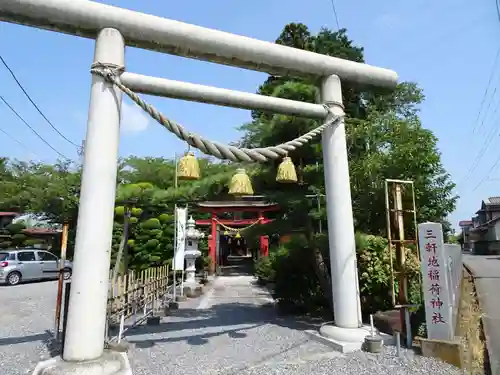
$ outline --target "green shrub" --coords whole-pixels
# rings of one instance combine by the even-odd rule
[[[27,239],[24,241],[24,245],[27,246],[32,246],[43,243],[43,241],[38,239]]]
[[[26,227],[24,223],[12,223],[8,225],[4,228],[11,234],[17,234],[22,232]]]
[[[410,321],[411,321],[412,331],[412,336],[414,337],[418,336],[423,338],[427,338],[427,332],[425,312],[425,306],[421,305],[416,311],[412,313]]]
[[[391,275],[390,266],[390,256],[387,248],[388,244],[386,238],[356,233],[356,242],[358,269],[359,284],[361,303],[363,313],[373,313],[377,311],[390,309],[391,305],[391,288],[390,279]]]
[[[132,216],[137,217],[138,217],[142,214],[143,210],[140,208],[132,208],[130,212]]]
[[[316,312],[325,309],[328,305],[327,300],[319,285],[312,254],[313,250],[303,236],[293,236],[290,241],[282,247],[275,253],[271,254],[271,260],[275,273],[275,281],[274,296],[283,310],[287,312],[301,313],[310,312]]]
[[[148,182],[139,182],[141,183],[133,184],[134,185],[142,189],[152,189],[154,187],[153,184],[152,184]]]
[[[115,208],[115,214],[117,217],[121,217],[124,216],[125,212],[125,207],[123,206],[118,206],[116,207]]]
[[[267,256],[268,257],[262,257],[256,262],[255,267],[255,275],[258,279],[259,282],[264,284],[269,283],[274,283],[276,274],[275,273],[274,265],[272,264],[271,257]]]
[[[315,312],[328,306],[325,291],[321,289],[317,274],[314,250],[319,249],[323,255],[327,271],[329,267],[327,235],[316,237],[310,244],[303,236],[294,236],[289,243],[284,245],[276,251],[256,262],[255,275],[261,282],[275,282],[274,295],[280,305],[285,306],[286,310]],[[356,233],[356,246],[360,294],[362,309],[364,315],[378,311],[392,309],[390,256],[387,240],[382,237]],[[406,253],[407,267],[409,274],[409,295],[411,303],[420,303],[420,286],[418,282],[420,271],[420,266],[415,249],[407,249]]]
[[[392,309],[391,278],[390,253],[388,247],[388,240],[382,237],[357,233],[356,237],[357,259],[362,312],[366,314]],[[407,248],[405,252],[406,256],[406,272],[408,272],[409,282],[409,298],[412,303],[420,303],[420,287],[419,282],[420,266],[417,254],[415,248]],[[393,251],[393,261],[395,264],[395,251]],[[396,281],[395,286],[396,292],[398,286]]]
[[[151,218],[142,223],[142,227],[145,229],[159,229],[161,228],[161,224],[159,220],[155,218]]]
[[[162,223],[164,224],[172,220],[172,216],[167,214],[162,214],[158,216],[158,220]]]
[[[159,245],[159,241],[156,239],[151,239],[147,241],[145,246],[148,248],[155,248]]]
[[[18,245],[24,242],[27,238],[26,234],[18,233],[16,234],[12,235],[11,240],[12,238],[12,242]]]

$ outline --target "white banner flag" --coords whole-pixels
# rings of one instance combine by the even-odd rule
[[[185,242],[186,223],[187,217],[187,208],[176,208],[176,236],[175,253],[173,261],[173,270],[178,271],[184,270],[184,264]]]

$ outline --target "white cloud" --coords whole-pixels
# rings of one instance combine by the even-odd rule
[[[121,115],[121,130],[123,133],[130,134],[141,132],[147,129],[151,119],[143,110],[134,103],[129,103],[123,100],[122,104]]]

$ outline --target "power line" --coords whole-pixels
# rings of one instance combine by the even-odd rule
[[[38,133],[34,128],[29,125],[27,121],[26,122],[17,111],[8,103],[4,97],[0,95],[0,101],[1,99],[4,103],[16,116],[20,120],[41,140],[49,147],[55,152],[62,157],[68,160],[71,160],[63,154],[56,149]]]
[[[331,4],[335,19],[338,31],[339,29],[340,31],[340,25],[338,15],[336,9],[335,3],[334,0],[331,0]]]
[[[13,141],[18,144],[22,147],[29,151],[30,149],[25,145],[11,135],[7,132],[1,128],[0,127],[0,132],[7,136],[9,138]]]
[[[488,81],[487,86],[483,95],[478,113],[473,129],[472,133],[474,134],[477,129],[477,126],[479,122],[480,117],[482,113],[483,107],[490,88],[491,87],[491,83],[496,71],[496,67],[499,61],[500,55],[500,46],[499,46],[496,53],[490,75]],[[496,86],[490,98],[493,98],[496,92],[497,88]],[[491,99],[485,112],[487,113],[491,105]],[[485,120],[486,116],[483,119],[479,128],[481,128]]]
[[[478,165],[481,161],[486,152],[494,139],[496,131],[498,130],[498,126],[493,125],[486,137],[486,140],[483,144],[472,164],[462,179],[460,180],[459,185],[462,185],[468,178],[473,171]],[[500,103],[498,103],[493,114],[494,117],[500,106]]]
[[[475,191],[487,180],[489,176],[495,169],[500,163],[500,157],[499,155],[490,169],[480,181],[475,187],[472,191],[474,192]]]
[[[489,132],[486,139],[487,139],[483,144],[470,168],[462,179],[460,183],[461,184],[466,180],[480,162],[493,140],[498,126],[493,123],[492,127]],[[483,96],[473,130],[473,134],[477,130],[477,126],[490,88],[492,80],[496,71],[496,67],[500,59],[500,45],[496,53],[491,71],[485,91]],[[492,93],[483,118],[479,127],[481,129],[488,115],[488,113],[498,88],[497,84]],[[475,191],[487,179],[489,174],[493,171],[500,162],[500,155],[488,172],[472,191]],[[495,0],[495,2],[498,20],[500,21],[500,0]],[[492,116],[495,122],[495,117],[500,105],[500,100],[496,106]]]
[[[13,71],[9,66],[1,55],[0,56],[0,60],[5,67],[9,72],[19,87],[37,111],[52,128],[55,131],[65,140],[74,146],[78,148],[80,147],[80,146],[69,139],[57,129],[57,128],[45,115],[37,105],[32,99],[18,79]]]

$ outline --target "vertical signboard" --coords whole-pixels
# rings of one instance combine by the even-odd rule
[[[173,271],[180,271],[184,270],[184,264],[185,242],[186,223],[187,217],[187,208],[176,208],[176,236],[175,253],[173,261]]]
[[[447,269],[448,258],[445,254],[442,225],[438,223],[427,222],[418,225],[419,246],[421,259],[422,283],[425,307],[427,331],[427,335],[429,339],[450,340],[453,338],[452,322],[452,307],[449,291]]]

